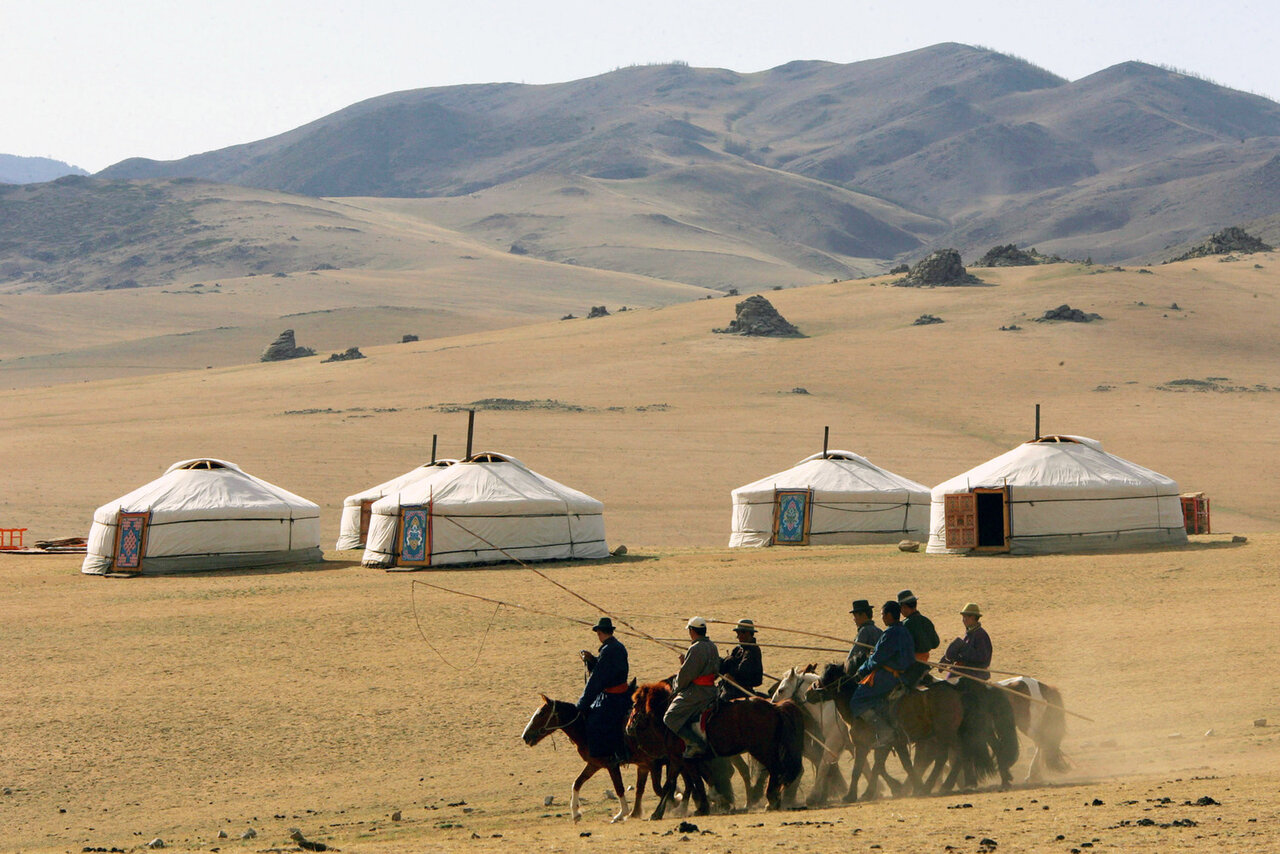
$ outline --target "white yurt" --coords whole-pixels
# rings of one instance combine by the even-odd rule
[[[730,547],[819,544],[860,544],[898,542],[904,538],[923,539],[927,534],[930,495],[928,487],[885,470],[852,452],[836,450],[809,456],[791,468],[733,490]]]
[[[340,523],[339,535],[335,548],[341,550],[364,548],[372,514],[371,508],[374,502],[388,494],[397,493],[409,485],[438,474],[445,468],[456,463],[456,459],[441,459],[418,467],[397,477],[345,498]]]
[[[933,488],[928,553],[1010,552],[1016,554],[1055,553],[1082,550],[1117,549],[1186,544],[1187,540],[1177,484],[1171,478],[1105,452],[1097,440],[1079,436],[1055,435],[1032,440]]]
[[[374,502],[363,561],[364,566],[415,568],[519,560],[586,559],[607,557],[602,502],[530,470],[516,458],[497,453],[483,451],[444,469],[438,474],[410,484]]]
[[[244,472],[234,463],[208,458],[178,462],[169,467],[162,476],[95,510],[82,571],[90,575],[120,572],[151,574],[236,568],[322,560],[318,505]]]

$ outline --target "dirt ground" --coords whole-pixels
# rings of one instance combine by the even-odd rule
[[[519,738],[540,693],[573,701],[582,686],[576,651],[595,642],[589,630],[564,620],[493,606],[412,583],[421,580],[572,617],[597,615],[532,572],[517,567],[406,574],[361,569],[355,552],[331,553],[319,568],[112,580],[80,576],[75,557],[0,557],[0,663],[5,701],[0,710],[0,851],[132,850],[159,836],[169,849],[233,852],[296,850],[289,829],[346,852],[493,850],[730,851],[803,850],[978,851],[983,839],[996,839],[999,851],[1255,851],[1280,848],[1280,697],[1274,688],[1280,649],[1268,640],[1267,615],[1280,607],[1280,535],[1263,533],[1242,544],[1214,535],[1175,551],[1024,558],[938,558],[880,546],[738,551],[637,549],[608,563],[545,565],[557,580],[650,633],[675,637],[689,614],[757,621],[762,643],[807,643],[782,627],[850,637],[849,600],[882,600],[910,586],[946,640],[960,632],[959,608],[976,599],[995,643],[995,668],[1031,674],[1059,687],[1069,708],[1094,722],[1072,719],[1065,747],[1076,768],[1052,784],[779,813],[756,812],[691,819],[698,831],[679,830],[679,818],[610,825],[604,778],[588,782],[582,823],[567,818],[568,789],[581,764],[561,735],[530,749]],[[633,676],[660,679],[678,666],[670,652],[639,639],[628,639]],[[765,649],[767,672],[841,654]]]

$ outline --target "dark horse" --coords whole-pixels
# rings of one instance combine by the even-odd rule
[[[714,756],[725,757],[747,752],[763,765],[768,775],[766,795],[770,809],[779,809],[782,788],[798,778],[802,772],[804,725],[800,708],[791,701],[775,703],[759,698],[743,698],[720,703],[706,722],[706,737]],[[684,743],[667,729],[661,719],[672,698],[671,685],[665,681],[639,686],[634,695],[635,702],[627,726],[627,734],[638,741],[657,741],[666,745],[672,772],[689,761],[682,758]],[[659,819],[674,788],[674,775],[670,772],[654,817]],[[707,812],[706,796],[698,780],[695,787],[699,815]],[[707,762],[703,760],[691,763],[699,767]]]
[[[573,703],[553,700],[542,694],[543,703],[533,714],[522,735],[526,744],[533,746],[555,731],[562,731],[575,746],[586,765],[574,782],[570,803],[572,817],[575,822],[581,819],[579,792],[584,783],[603,767],[608,772],[620,805],[619,812],[610,819],[615,822],[627,819],[627,798],[619,763],[591,756],[587,751],[585,717]],[[631,756],[630,762],[638,767],[634,807],[628,816],[634,818],[640,816],[641,804],[648,776],[653,773],[655,790],[659,789],[659,775],[666,755],[645,753],[629,736],[625,741]]]
[[[963,718],[963,705],[957,692],[949,685],[934,682],[926,691],[908,690],[898,699],[891,701],[892,712],[898,723],[898,738],[893,746],[874,750],[874,762],[869,773],[868,788],[863,796],[868,799],[875,798],[878,779],[883,776],[894,793],[926,793],[932,790],[943,770],[946,758],[961,754],[960,730]],[[848,700],[857,684],[839,664],[828,664],[813,694],[824,699],[836,699],[837,707],[849,728],[855,748],[855,761],[845,802],[856,802],[858,783],[867,765],[867,756],[873,752],[874,733],[864,720],[851,718]],[[910,757],[909,743],[928,747],[934,766],[929,778],[922,782]],[[890,751],[897,753],[908,776],[905,787],[886,772],[885,763]]]

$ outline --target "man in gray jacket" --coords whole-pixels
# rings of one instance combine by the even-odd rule
[[[715,684],[720,662],[717,646],[707,638],[707,624],[705,619],[695,616],[688,621],[687,627],[692,643],[683,655],[682,664],[673,686],[675,694],[663,718],[663,723],[686,743],[685,758],[698,758],[708,753],[710,749],[706,741],[694,730],[699,715],[714,702],[717,694]]]

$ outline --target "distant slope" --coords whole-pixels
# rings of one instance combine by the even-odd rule
[[[19,184],[45,182],[69,175],[88,175],[87,171],[67,163],[46,157],[28,157],[5,154],[0,154],[0,184]]]
[[[786,218],[787,233],[776,235],[812,259],[799,265],[816,277],[842,269],[862,272],[951,243],[971,256],[998,242],[1035,243],[1043,249],[1118,261],[1240,220],[1280,212],[1280,198],[1260,191],[1253,179],[1280,151],[1280,104],[1156,67],[1129,61],[1071,83],[1015,58],[958,44],[941,45],[850,65],[799,61],[754,74],[673,65],[629,68],[583,80],[544,86],[497,84],[413,90],[370,99],[277,137],[170,162],[130,159],[100,173],[119,178],[194,176],[225,182],[322,196],[457,197],[551,175],[611,183],[620,198],[675,180],[699,186],[700,227],[752,241],[769,233],[760,220]],[[635,266],[634,252],[613,248],[593,253],[594,263],[616,270]],[[822,199],[787,176],[814,179],[833,187]],[[756,212],[762,183],[767,183],[772,210]],[[589,241],[569,234],[555,253]]]

